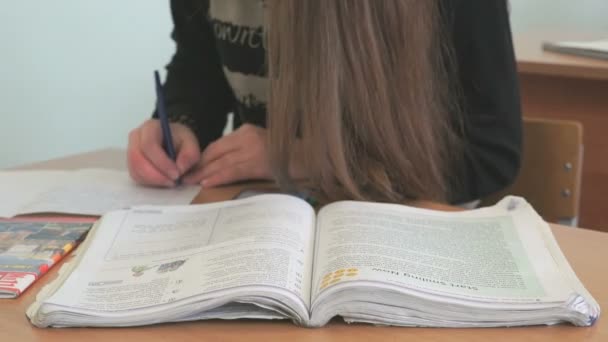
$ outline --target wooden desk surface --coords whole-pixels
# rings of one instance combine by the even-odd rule
[[[553,31],[538,31],[514,33],[514,44],[519,73],[531,74],[601,80],[608,80],[608,61],[553,52],[543,51],[542,46],[543,42],[551,42],[571,40],[576,41],[582,41],[602,39],[608,39],[608,32],[583,33],[561,32],[557,30]]]
[[[131,328],[98,328],[38,329],[30,325],[25,315],[25,310],[33,301],[40,288],[56,277],[59,264],[16,300],[0,299],[0,340],[25,342],[36,341],[55,341],[59,342],[80,341],[206,341],[272,341],[276,340],[303,341],[367,341],[371,340],[386,341],[494,341],[608,341],[608,320],[602,317],[591,328],[579,328],[567,325],[544,327],[463,329],[445,329],[378,327],[360,324],[348,325],[341,322],[334,322],[323,328],[317,329],[299,328],[287,321],[252,321],[248,320],[230,321],[204,321]],[[608,258],[608,234],[582,229],[576,229],[553,225],[553,230],[560,246],[579,277],[603,308],[608,308],[608,273],[605,263]],[[124,153],[119,150],[104,150],[97,152],[31,165],[25,168],[50,168],[61,169],[88,166],[124,168]],[[244,186],[233,186],[208,190],[197,197],[197,202],[214,201],[231,198]]]

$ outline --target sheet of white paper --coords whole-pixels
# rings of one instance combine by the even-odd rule
[[[0,217],[12,217],[20,214],[46,212],[94,215],[101,215],[109,211],[140,205],[176,205],[189,204],[200,189],[196,186],[182,186],[171,189],[152,188],[140,186],[134,183],[125,171],[98,169],[82,169],[71,171],[8,171],[0,172]]]
[[[58,184],[66,182],[66,171],[49,171],[4,171],[0,172],[0,217],[11,217],[17,214],[21,206],[36,199],[40,192],[45,191],[53,184]]]

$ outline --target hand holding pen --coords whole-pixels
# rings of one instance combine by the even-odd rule
[[[199,163],[201,156],[198,140],[190,128],[182,124],[176,123],[169,123],[167,110],[165,104],[159,73],[155,72],[155,85],[157,96],[157,107],[158,119],[151,119],[146,121],[140,126],[130,132],[127,154],[128,168],[131,176],[136,182],[144,185],[166,187],[173,187],[177,185],[182,176]]]
[[[230,133],[209,144],[201,154],[198,141],[192,130],[185,125],[169,122],[163,91],[159,76],[155,72],[155,86],[157,94],[157,109],[158,119],[148,120],[129,134],[128,165],[131,176],[139,184],[154,186],[173,187],[182,182],[186,184],[200,184],[205,188],[219,186],[240,181],[255,179],[273,180],[267,146],[267,134],[266,129],[247,123]],[[305,178],[305,168],[298,159],[290,163],[290,173],[294,179]]]

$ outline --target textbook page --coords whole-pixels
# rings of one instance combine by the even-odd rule
[[[172,205],[189,204],[199,191],[199,186],[182,186],[172,189],[156,188],[140,186],[131,180],[127,172],[123,171],[100,169],[81,169],[70,171],[57,171],[53,170],[35,171],[6,171],[0,172],[0,187],[2,191],[0,203],[0,217],[12,217],[16,215],[23,214],[46,212],[91,215],[101,215],[109,211],[132,207],[138,205]]]
[[[483,302],[489,305],[493,303],[533,303],[551,301],[565,301],[572,292],[561,277],[560,272],[544,243],[543,238],[533,226],[538,222],[529,220],[524,206],[510,211],[496,207],[453,213],[432,211],[388,204],[345,202],[338,202],[323,209],[318,216],[317,248],[315,254],[313,286],[313,303],[318,295],[336,285],[347,282],[368,281],[390,284],[448,297]]]
[[[97,312],[101,315],[126,315],[129,310],[154,309],[160,306],[179,305],[181,301],[195,297],[199,300],[226,298],[247,286],[262,289],[267,293],[276,292],[278,298],[287,298],[301,317],[307,319],[310,296],[310,282],[312,263],[312,243],[314,235],[314,210],[305,202],[292,196],[278,195],[264,195],[246,199],[213,204],[169,207],[148,206],[112,212],[103,217],[96,235],[81,262],[57,292],[43,303],[80,309],[86,312]],[[243,292],[250,297],[256,292],[251,289]],[[239,303],[247,303],[248,299],[242,298]]]

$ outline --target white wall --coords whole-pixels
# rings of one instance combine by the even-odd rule
[[[511,19],[514,32],[525,32],[531,30],[553,30],[557,27],[565,32],[571,31],[578,32],[608,32],[608,0],[509,0],[511,5]]]
[[[125,146],[128,131],[149,116],[154,104],[153,69],[163,70],[172,55],[174,46],[169,36],[172,27],[168,1],[132,0],[125,1],[119,0],[90,1],[74,0],[34,1],[14,1],[2,0],[0,14],[0,168],[111,146]]]

